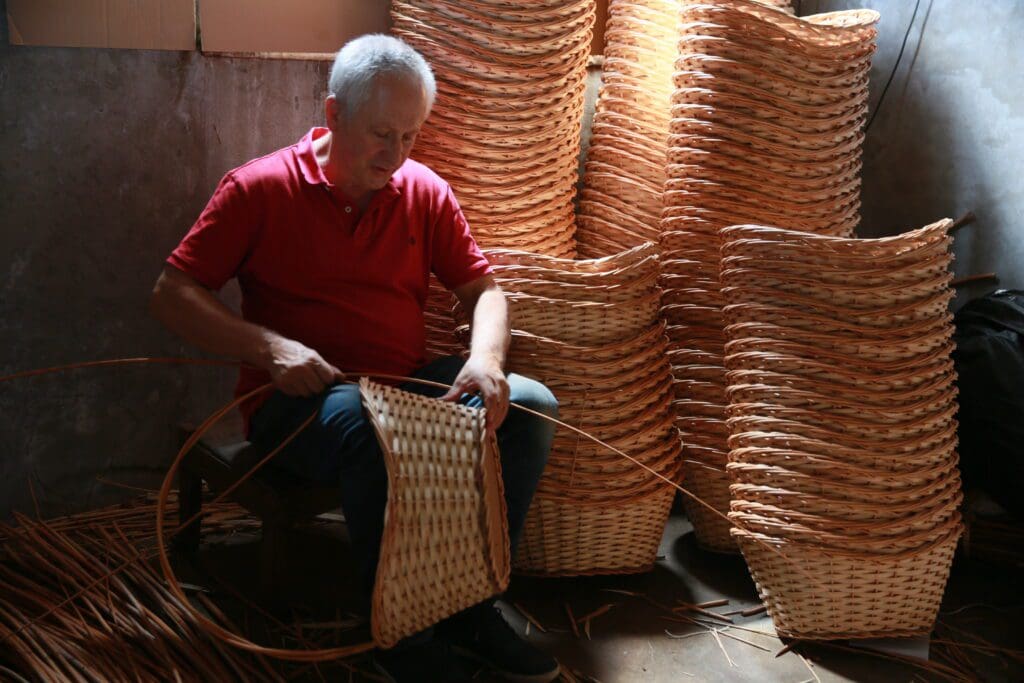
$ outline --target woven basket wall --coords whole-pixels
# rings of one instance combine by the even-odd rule
[[[654,243],[648,243],[603,259],[571,260],[506,250],[488,250],[487,255],[508,298],[513,332],[507,370],[545,382],[558,399],[560,419],[601,439],[672,482],[678,476],[680,444],[672,410],[672,379],[667,359],[667,340],[659,317],[658,260]],[[557,430],[550,458],[530,509],[514,563],[517,572],[547,575],[572,575],[640,572],[652,568],[675,492],[671,484],[639,466],[567,429]],[[455,317],[465,320],[458,308]]]
[[[567,257],[575,254],[574,202],[587,63],[596,13],[595,0],[537,0],[527,4],[489,2],[485,0],[396,0],[391,4],[392,32],[422,53],[434,70],[438,91],[434,107],[420,134],[412,155],[451,184],[478,243],[484,247],[513,248]],[[432,277],[427,309],[427,348],[429,357],[451,353],[455,323],[450,318],[451,297]]]
[[[820,234],[849,236],[859,220],[860,157],[867,103],[867,84],[878,14],[870,11],[850,11],[800,18],[746,0],[719,0],[703,3],[683,3],[675,68],[662,225],[663,309],[672,346],[672,362],[676,383],[678,424],[684,439],[684,475],[692,490],[726,513],[728,479],[725,416],[724,323],[719,278],[720,247],[719,228],[746,223],[777,225]],[[736,552],[736,546],[723,519],[686,498],[699,544],[715,551]]]
[[[732,529],[779,634],[804,639],[897,637],[928,633],[933,627],[962,525],[959,509],[962,500],[956,450],[956,386],[951,356],[952,335],[949,219],[889,239],[857,240],[754,226],[723,228],[721,279],[727,339],[725,349],[730,457],[726,468],[732,480],[730,517],[739,528]]]
[[[388,473],[389,489],[379,564],[373,594],[371,626],[375,644],[387,647],[507,588],[510,569],[507,517],[497,445],[484,429],[484,411],[425,397],[364,380],[359,383],[362,401],[380,443]]]

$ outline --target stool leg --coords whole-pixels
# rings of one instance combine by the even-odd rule
[[[179,473],[178,481],[179,485],[179,524],[183,524],[201,512],[202,502],[202,478],[197,474],[181,469]],[[200,515],[189,526],[181,529],[175,537],[175,547],[185,555],[195,555],[198,551],[201,535],[201,527],[202,519]]]
[[[260,590],[269,604],[277,601],[274,593],[280,585],[281,576],[287,554],[287,547],[288,539],[292,526],[290,520],[283,516],[269,515],[263,518],[262,527],[262,535],[260,551]]]

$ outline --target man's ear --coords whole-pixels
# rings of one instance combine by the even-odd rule
[[[339,119],[341,104],[334,95],[329,95],[325,100],[325,109],[326,127],[334,133]]]

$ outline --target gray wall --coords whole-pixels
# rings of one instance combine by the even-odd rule
[[[171,338],[146,313],[146,299],[164,257],[186,231],[226,169],[294,141],[319,120],[327,64],[311,62],[233,59],[174,52],[6,47],[6,25],[0,39],[0,261],[0,374],[85,360],[126,357],[197,355]],[[1005,286],[1024,286],[1021,262],[1024,197],[1020,178],[1024,169],[1024,76],[1019,35],[1024,27],[1024,2],[1002,0],[977,6],[957,0],[922,0],[903,58],[865,144],[863,236],[890,234],[974,209],[980,221],[957,235],[958,275],[996,270]],[[147,366],[88,370],[0,384],[0,518],[14,509],[31,512],[30,481],[45,515],[94,506],[126,493],[96,480],[97,476],[131,484],[158,484],[173,451],[175,423],[204,417],[231,393],[233,370]],[[914,2],[858,2],[882,11],[879,44],[871,97],[875,103],[894,63]],[[855,6],[851,2],[801,2],[803,14]]]
[[[0,374],[93,359],[151,356],[197,356],[166,333],[147,313],[147,297],[167,255],[198,215],[223,173],[249,159],[292,143],[320,120],[328,63],[207,57],[194,52],[7,47],[5,24],[0,44],[0,334]],[[158,485],[174,451],[175,425],[182,420],[197,422],[230,397],[235,371],[223,368],[143,366],[83,370],[0,385],[0,518],[15,509],[31,513],[30,481],[45,515],[89,507],[126,495],[125,491],[97,481],[98,476],[129,484]]]

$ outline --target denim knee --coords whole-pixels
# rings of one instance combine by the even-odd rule
[[[379,459],[379,451],[375,433],[363,409],[359,388],[355,385],[339,385],[330,390],[324,400],[316,425],[324,444],[334,451],[331,455],[336,458],[342,471],[355,467],[365,466],[369,461]]]
[[[543,384],[535,380],[512,373],[509,377],[510,391],[510,402],[549,417],[557,419],[558,415],[558,401],[552,392]],[[522,428],[533,433],[542,441],[550,442],[553,438],[557,426],[551,421],[512,407],[508,417],[523,424]]]

